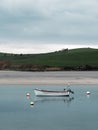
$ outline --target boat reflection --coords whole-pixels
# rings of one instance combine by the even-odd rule
[[[73,99],[74,101],[74,97],[35,97],[34,104],[38,102],[44,103],[45,102],[57,102],[61,101],[65,103],[70,103]]]

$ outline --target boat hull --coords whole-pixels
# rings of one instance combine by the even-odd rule
[[[34,89],[34,92],[36,96],[42,96],[55,97],[60,97],[69,96],[69,92],[67,91],[50,91],[44,90]]]

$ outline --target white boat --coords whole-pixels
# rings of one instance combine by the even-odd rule
[[[65,96],[69,96],[71,94],[69,93],[74,93],[74,92],[70,90],[72,89],[65,90],[67,89],[65,89],[61,91],[58,91],[48,90],[36,89],[38,88],[34,89],[34,92],[36,96],[51,96],[58,97]]]

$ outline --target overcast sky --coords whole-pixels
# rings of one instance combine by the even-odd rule
[[[98,48],[98,0],[0,0],[0,52],[24,53],[38,53],[45,52],[54,51],[66,48],[90,47],[97,48]]]

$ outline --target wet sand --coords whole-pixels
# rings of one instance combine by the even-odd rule
[[[49,85],[55,85],[72,84],[98,84],[98,71],[65,71],[61,72],[63,71],[51,72],[28,72],[12,71],[0,71],[0,84],[34,84],[47,85],[51,84]]]

